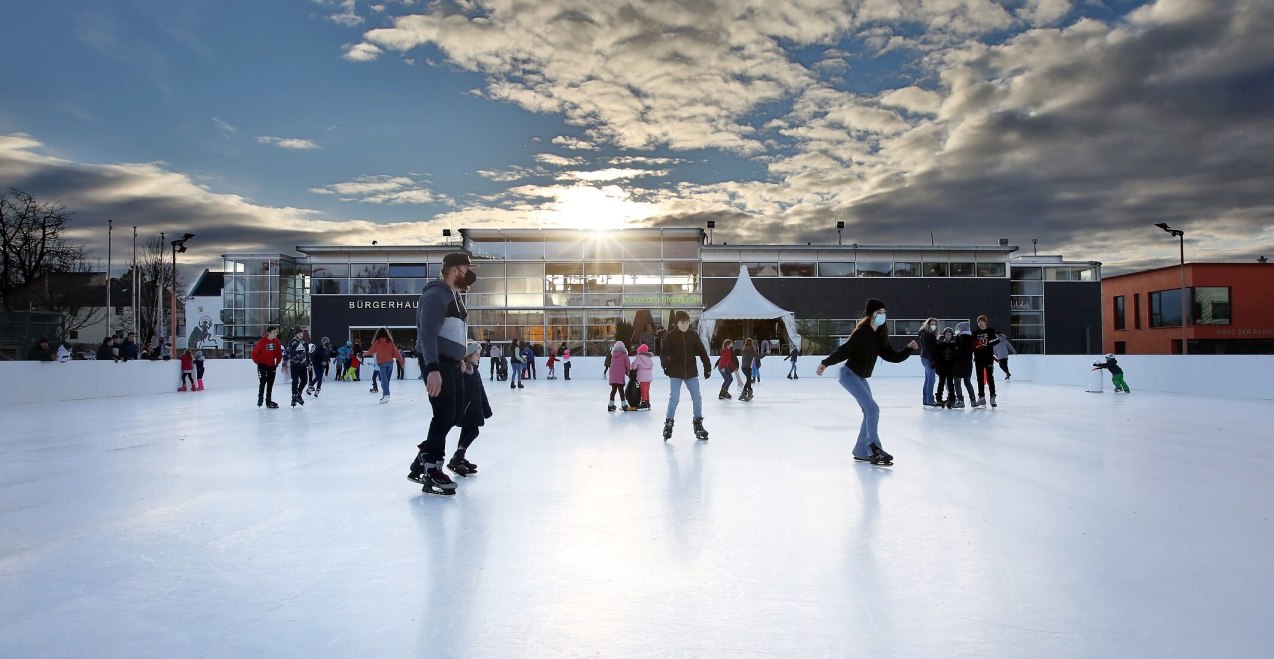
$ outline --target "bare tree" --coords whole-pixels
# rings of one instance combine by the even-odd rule
[[[143,344],[155,340],[157,328],[160,337],[168,336],[173,309],[171,293],[174,289],[181,290],[183,283],[180,274],[174,283],[171,261],[167,254],[165,242],[161,237],[155,236],[144,241],[143,246],[139,249],[136,274],[138,279],[139,302],[137,310],[139,339]],[[184,305],[179,297],[177,311],[179,322],[184,312]],[[160,304],[158,299],[162,296],[163,318],[159,317]]]
[[[6,311],[14,311],[13,300],[14,292],[36,282],[50,273],[71,272],[83,267],[86,259],[82,245],[72,245],[65,240],[64,235],[73,214],[60,205],[40,203],[31,195],[13,187],[8,193],[0,194],[0,302]]]

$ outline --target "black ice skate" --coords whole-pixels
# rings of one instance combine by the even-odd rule
[[[409,481],[414,482],[418,484],[425,485],[427,480],[424,474],[425,464],[423,461],[424,453],[418,453],[411,466],[407,477]]]
[[[616,411],[617,407],[612,400],[608,405],[608,412],[612,412]]]
[[[980,396],[976,401],[972,403],[972,407],[985,407],[987,403],[985,397]]]
[[[314,394],[314,389],[313,385],[307,386],[306,393],[307,394],[313,396]]]
[[[477,470],[477,465],[471,462],[466,459],[462,459],[462,461],[465,466],[471,474],[477,473],[478,469]]]
[[[638,410],[647,410],[651,409],[649,401],[644,400],[639,403]]]
[[[893,456],[885,451],[876,444],[873,443],[868,446],[872,452],[872,456],[870,459],[871,464],[876,465],[893,465]]]
[[[266,407],[270,409],[278,409],[279,405],[273,401],[269,399],[266,403]]]
[[[719,394],[719,400],[728,400],[732,399],[732,395],[726,390],[722,390]]]
[[[264,399],[261,397],[259,397],[257,403],[257,407],[262,407],[264,403]]]
[[[447,468],[461,477],[467,477],[471,472],[468,467],[461,458],[454,457],[447,463]]]
[[[992,395],[990,399],[990,406],[993,408],[997,407],[997,400],[995,395]]]
[[[426,470],[424,474],[425,481],[422,487],[422,493],[435,495],[452,496],[456,494],[456,485],[442,470],[439,466],[433,466]]]
[[[662,434],[664,441],[667,442],[671,438],[673,431],[674,423],[674,419],[666,419],[663,429]]]
[[[952,409],[965,409],[965,404],[964,399],[959,398],[949,407]]]
[[[694,434],[699,441],[707,441],[709,437],[709,434],[703,426],[703,421],[702,417],[697,417],[693,419]]]

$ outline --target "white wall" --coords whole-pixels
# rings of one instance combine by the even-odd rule
[[[65,363],[0,362],[0,406],[79,399],[175,393],[181,379],[178,361],[99,362],[90,360]],[[1274,356],[1175,356],[1127,355],[1118,357],[1132,391],[1158,391],[1229,397],[1274,400]],[[1086,386],[1095,356],[1018,356],[1011,357],[1010,366],[1015,381],[1079,387]],[[251,389],[257,385],[255,365],[248,359],[215,359],[207,361],[206,387],[213,389]],[[576,357],[572,359],[572,380],[596,381],[600,387],[604,357]],[[878,362],[872,377],[922,377],[920,360],[914,356],[901,364]],[[762,360],[762,380],[781,380],[787,374],[789,363],[776,356]],[[798,372],[802,378],[813,377],[821,356],[801,356]],[[415,360],[407,360],[406,380],[415,380],[419,373]],[[536,359],[539,379],[546,378],[544,358]],[[370,380],[370,369],[364,367],[362,379]],[[487,374],[488,360],[483,359],[482,372]],[[720,383],[719,375],[713,374],[714,381]],[[563,377],[560,364],[557,377]],[[1107,380],[1106,392],[1112,391]]]

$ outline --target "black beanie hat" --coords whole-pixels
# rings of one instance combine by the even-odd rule
[[[869,298],[866,302],[863,317],[867,317],[872,315],[877,311],[886,307],[886,306],[881,300],[874,298]]]

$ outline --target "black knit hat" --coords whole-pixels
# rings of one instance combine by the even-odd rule
[[[872,316],[877,311],[886,307],[886,306],[881,300],[874,298],[869,298],[866,302],[864,312],[861,316],[865,317]]]

